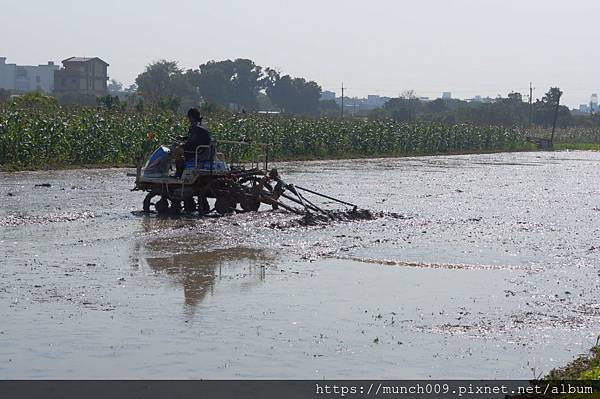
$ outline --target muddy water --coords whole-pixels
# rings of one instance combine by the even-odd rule
[[[144,194],[129,191],[134,182],[121,170],[31,172],[0,175],[0,378],[420,378],[528,378],[565,363],[594,344],[600,329],[600,301],[598,294],[600,263],[598,174],[600,154],[584,152],[506,154],[278,164],[281,174],[290,182],[323,191],[385,214],[376,220],[301,227],[291,215],[265,209],[256,214],[241,214],[220,218],[192,218],[164,219],[138,214]]]

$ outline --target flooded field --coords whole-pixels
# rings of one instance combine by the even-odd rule
[[[297,216],[262,208],[259,213],[233,215],[221,218],[161,218],[139,215],[144,194],[130,191],[134,180],[118,169],[13,173],[0,176],[0,378],[531,378],[564,364],[593,345],[600,330],[599,272],[600,153],[587,152],[554,152],[291,163],[277,164],[284,180],[326,192],[383,214],[374,220],[298,226]]]

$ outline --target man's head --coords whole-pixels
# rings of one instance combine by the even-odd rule
[[[202,117],[199,110],[196,108],[190,108],[188,112],[187,111],[187,116],[190,122],[191,123],[200,122],[202,121]]]

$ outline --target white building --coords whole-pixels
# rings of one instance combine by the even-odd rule
[[[592,112],[598,112],[600,109],[599,110],[598,95],[595,93],[594,92],[591,96],[590,101],[590,107]]]
[[[33,91],[42,91],[49,94],[53,92],[54,88],[54,71],[60,68],[51,61],[44,65],[33,66],[10,64],[6,64],[6,57],[0,57],[0,88],[18,93]]]
[[[441,98],[444,100],[450,100],[452,97],[451,92],[443,92]]]
[[[367,109],[371,109],[383,107],[383,106],[386,102],[390,100],[390,98],[388,97],[382,97],[378,95],[368,95],[366,101],[366,105]]]

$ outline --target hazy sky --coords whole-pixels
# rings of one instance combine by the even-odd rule
[[[600,0],[395,0],[314,0],[288,1],[276,0],[232,1],[86,0],[0,0],[0,55],[20,64],[37,64],[52,60],[59,61],[70,56],[97,56],[108,61],[110,77],[130,85],[149,62],[163,58],[178,61],[182,67],[191,68],[212,59],[250,58],[260,65],[275,67],[283,72],[317,81],[323,88],[338,92],[343,80],[349,96],[372,94],[395,96],[407,89],[414,89],[419,96],[438,97],[442,91],[451,91],[454,97],[468,98],[477,95],[505,95],[512,90],[527,93],[529,80],[534,82],[534,98],[541,97],[550,85],[558,85],[565,91],[564,102],[572,106],[589,102],[591,92],[600,92]]]

